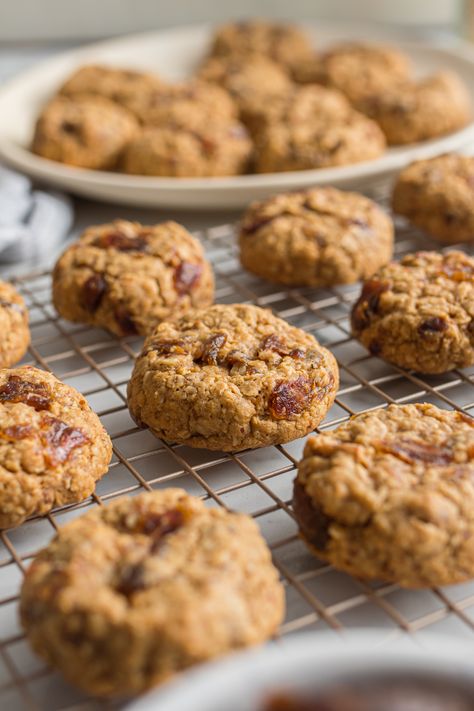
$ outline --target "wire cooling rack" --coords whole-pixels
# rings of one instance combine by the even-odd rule
[[[72,324],[59,319],[51,304],[49,273],[35,273],[14,280],[30,308],[32,343],[24,362],[45,368],[84,394],[113,439],[114,455],[110,471],[98,484],[95,495],[80,504],[57,509],[44,518],[32,518],[20,527],[0,533],[0,709],[7,711],[105,708],[104,704],[78,693],[32,654],[17,621],[18,594],[24,571],[37,551],[47,543],[61,524],[118,496],[170,486],[179,486],[207,500],[209,504],[237,509],[254,516],[267,540],[286,588],[287,615],[280,634],[287,635],[304,629],[330,629],[336,634],[358,626],[383,628],[389,641],[394,635],[409,633],[415,643],[429,644],[425,631],[445,632],[474,639],[474,582],[433,590],[406,591],[393,584],[369,583],[348,576],[313,558],[299,539],[291,508],[291,494],[296,464],[302,452],[303,440],[259,450],[225,454],[166,444],[134,425],[126,406],[126,384],[142,341],[136,338],[119,340],[102,330]],[[269,308],[289,322],[312,333],[338,357],[341,379],[339,395],[320,429],[334,427],[356,413],[386,406],[390,403],[432,402],[440,407],[474,413],[474,368],[429,378],[407,372],[369,355],[349,334],[349,312],[359,290],[359,285],[328,289],[280,289],[240,270],[232,225],[224,225],[199,232],[216,272],[218,303],[248,302]],[[439,247],[419,233],[398,224],[396,256],[418,249],[433,249]]]

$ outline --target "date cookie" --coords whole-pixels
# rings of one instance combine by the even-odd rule
[[[362,578],[375,578],[414,588],[454,584],[474,577],[474,420],[465,414],[439,409],[430,404],[397,405],[355,416],[338,428],[308,439],[294,486],[293,507],[303,538],[317,556],[331,563],[337,568]]]
[[[386,143],[382,131],[375,122],[354,110],[333,121],[311,121],[292,124],[279,123],[271,125],[258,134],[256,141],[256,172],[262,173],[313,169],[362,162],[377,158],[385,151]]]
[[[423,141],[455,131],[465,126],[471,116],[471,100],[467,88],[462,80],[455,73],[444,71],[417,82],[401,82],[397,85],[390,86],[384,91],[377,92],[358,103],[359,110],[375,120],[380,125],[390,145],[400,145]]]
[[[179,489],[165,489],[114,501],[63,526],[49,546],[36,557],[26,573],[21,593],[20,611],[23,626],[34,651],[69,680],[89,693],[100,696],[123,696],[139,693],[194,665],[234,650],[263,642],[276,631],[284,612],[284,593],[268,548],[251,517],[217,508],[206,508],[202,501]]]
[[[241,221],[239,239],[241,263],[246,269],[270,281],[291,286],[327,286],[350,283],[367,277],[391,259],[393,248],[393,225],[389,217],[374,202],[359,194],[339,191],[333,188],[316,188],[306,191],[282,194],[251,205]]]
[[[25,354],[30,342],[29,321],[28,312],[23,298],[11,284],[6,282],[0,281],[0,331],[2,335],[0,339],[0,368],[10,367],[19,361]]]
[[[238,122],[229,123],[220,121],[216,122],[204,121],[190,117],[187,124],[145,128],[136,138],[129,143],[124,153],[121,166],[124,172],[137,175],[183,177],[205,177],[238,175],[247,172],[253,149],[253,144],[244,126]]]
[[[454,154],[447,154],[431,159],[418,161],[411,164],[399,174],[393,191],[392,206],[395,212],[406,217],[414,224],[444,243],[474,242],[474,157]]]
[[[178,223],[170,222],[149,226],[117,219],[112,223],[88,228],[77,242],[68,247],[56,264],[53,273],[53,302],[59,314],[68,320],[102,327],[119,336],[149,333],[163,319],[181,315],[191,307],[206,306],[213,302],[214,286],[212,270],[204,255],[200,242]]]
[[[246,21],[228,23],[216,29],[212,41],[210,56],[227,57],[245,57],[253,54],[266,56],[278,63],[290,68],[310,57],[314,51],[309,38],[303,30],[290,24],[271,23],[255,19]]]
[[[272,315],[269,311],[250,305],[235,304],[231,305],[215,305],[207,309],[193,311],[176,321],[161,323],[147,340],[137,361],[128,386],[128,404],[131,415],[139,426],[147,426],[163,440],[214,450],[233,451],[282,443],[301,437],[318,425],[333,402],[338,386],[338,368],[334,357],[309,334]]]
[[[459,251],[452,251],[445,254],[430,252],[421,252],[407,255],[399,262],[393,262],[381,268],[364,284],[360,297],[354,306],[351,319],[353,335],[373,354],[401,367],[428,374],[442,373],[474,364],[474,259]]]
[[[380,91],[384,91],[394,83],[409,79],[411,68],[409,58],[398,50],[388,46],[346,42],[331,47],[328,51],[305,60],[295,65],[293,73],[295,80],[300,83],[321,84],[341,91],[355,107],[359,108],[361,100]]]
[[[159,78],[151,73],[102,65],[85,65],[76,70],[58,90],[61,95],[75,98],[79,96],[88,96],[92,95],[105,97],[127,108],[131,109],[139,99],[165,86]]]
[[[91,410],[85,398],[73,388],[59,381],[51,374],[33,367],[26,366],[13,369],[0,369],[0,528],[18,526],[29,516],[46,514],[54,507],[82,501],[94,491],[96,481],[107,472],[112,452],[111,442],[97,415]]]
[[[44,158],[74,166],[99,170],[109,170],[115,167],[119,157],[126,145],[134,136],[138,128],[136,120],[130,112],[106,98],[97,96],[80,96],[73,98],[60,96],[53,99],[43,110],[37,121],[31,150]]]

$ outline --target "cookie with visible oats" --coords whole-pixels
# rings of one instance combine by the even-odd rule
[[[59,381],[51,374],[33,367],[26,366],[13,369],[0,369],[0,528],[16,526],[32,515],[44,515],[54,507],[83,500],[93,492],[97,481],[107,472],[112,452],[111,442],[97,415],[92,411],[84,397],[73,388]]]
[[[0,339],[0,368],[10,367],[18,362],[25,354],[30,342],[29,321],[28,312],[23,298],[14,287],[11,283],[0,281],[0,331],[2,335]]]
[[[206,661],[234,650],[263,642],[276,631],[284,612],[284,593],[268,548],[251,517],[217,508],[206,508],[202,501],[179,489],[165,489],[114,501],[63,526],[48,547],[37,556],[26,573],[21,593],[21,618],[27,637],[36,653],[73,683],[92,694],[100,696],[123,696],[139,693],[198,663]]]
[[[122,151],[136,133],[138,125],[133,115],[126,109],[104,97],[84,95],[71,98],[64,96],[55,97],[42,111],[37,121],[32,144],[32,151],[44,158],[78,167],[100,170],[109,170],[115,168]]]
[[[355,416],[338,428],[309,438],[300,463],[294,488],[293,507],[303,538],[318,557],[331,563],[337,568],[362,578],[377,578],[413,588],[455,584],[474,577],[474,420],[463,413],[441,410],[430,404],[400,405]]]
[[[200,242],[178,223],[170,222],[149,226],[117,219],[112,223],[88,228],[77,242],[68,247],[56,264],[53,273],[53,302],[60,315],[69,320],[102,327],[119,336],[147,334],[163,319],[179,316],[192,307],[209,305],[213,301],[214,283],[212,270],[206,259]]]
[[[371,353],[399,366],[428,374],[442,373],[474,364],[474,259],[458,250],[445,253],[421,252],[407,255],[399,262],[393,262],[380,269],[363,285],[362,292],[352,311],[352,333]]]
[[[446,154],[431,159],[416,161],[403,170],[399,175],[393,191],[392,205],[395,212],[406,217],[415,225],[421,228],[440,241],[445,243],[474,242],[474,157],[455,154]]]
[[[241,222],[239,239],[241,264],[247,269],[265,279],[290,286],[327,286],[350,283],[369,276],[392,258],[393,245],[393,226],[389,217],[374,202],[359,194],[340,191],[334,188],[315,188],[307,191],[282,194],[251,205],[245,213]]]
[[[207,309],[195,310],[176,321],[161,323],[146,341],[143,351],[137,360],[128,387],[128,404],[131,415],[140,426],[148,425],[153,432],[164,440],[214,450],[233,451],[282,443],[304,436],[319,424],[332,404],[338,387],[338,367],[332,354],[318,343],[314,337],[276,317],[269,311],[250,305],[235,304],[231,305],[215,305]]]

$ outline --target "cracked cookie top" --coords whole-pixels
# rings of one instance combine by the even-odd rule
[[[320,422],[333,402],[338,384],[338,371],[334,357],[309,334],[289,325],[269,312],[255,305],[216,305],[205,310],[196,310],[176,321],[161,324],[146,341],[144,348],[136,363],[128,389],[129,410],[137,423],[148,426],[163,439],[211,449],[235,450],[284,442],[306,434]]]

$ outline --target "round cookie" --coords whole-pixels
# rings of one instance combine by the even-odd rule
[[[337,568],[362,578],[376,578],[414,588],[453,584],[472,578],[474,573],[474,420],[465,414],[439,409],[430,404],[396,405],[355,416],[338,428],[310,438],[306,445],[294,487],[293,507],[303,538],[317,556],[331,563]]]
[[[214,450],[233,451],[287,442],[306,434],[319,424],[332,404],[338,387],[338,369],[334,357],[309,334],[272,315],[269,311],[250,305],[235,304],[231,305],[215,305],[207,309],[193,311],[176,321],[161,323],[147,340],[141,354],[137,360],[128,387],[128,404],[131,415],[139,426],[149,426],[156,435],[164,440]]]
[[[358,103],[359,110],[374,119],[380,125],[390,145],[400,145],[423,141],[452,132],[461,128],[469,121],[471,114],[471,101],[467,88],[461,79],[455,73],[444,71],[417,82],[400,82],[389,87],[384,91],[378,91]]]
[[[228,93],[221,87],[212,83],[195,80],[185,83],[168,86],[164,85],[146,93],[138,95],[134,101],[129,103],[129,107],[144,125],[155,126],[159,127],[167,124],[185,126],[192,120],[210,121],[214,123],[219,120],[226,122],[235,122],[237,115],[237,106]]]
[[[148,226],[116,219],[113,223],[88,228],[77,242],[68,247],[56,264],[53,273],[53,302],[59,314],[68,320],[102,327],[119,336],[149,333],[162,319],[179,316],[192,307],[206,306],[213,302],[214,284],[212,270],[205,258],[201,244],[181,225],[171,222]]]
[[[246,269],[270,281],[291,286],[327,286],[350,283],[367,277],[392,258],[393,246],[393,225],[389,217],[374,202],[359,194],[339,191],[333,188],[316,188],[306,191],[282,194],[251,205],[241,221],[239,239],[241,263]]]
[[[112,452],[111,442],[97,415],[91,410],[84,397],[73,388],[59,381],[51,374],[30,366],[25,366],[14,369],[0,369],[0,528],[18,526],[29,516],[47,514],[53,507],[81,501],[94,491],[96,481],[107,472]]]
[[[121,153],[126,145],[133,137],[137,130],[136,120],[130,112],[106,98],[97,96],[79,96],[72,99],[67,97],[60,96],[53,99],[43,110],[36,124],[32,145],[32,152],[48,159],[83,168],[108,170],[114,168]]]
[[[217,508],[206,508],[202,501],[179,489],[165,489],[128,498],[122,497],[63,526],[49,546],[38,555],[26,573],[21,593],[21,618],[27,637],[36,653],[63,673],[66,678],[89,693],[100,696],[121,696],[139,693],[191,666],[234,650],[263,642],[276,631],[284,612],[284,591],[271,560],[270,551],[251,517]]]
[[[333,46],[326,52],[312,57],[295,65],[293,74],[296,81],[302,83],[318,83],[341,91],[355,107],[359,108],[360,102],[368,95],[375,94],[380,91],[384,91],[393,84],[409,78],[411,68],[409,58],[398,50],[389,46],[347,42]]]
[[[305,170],[356,163],[373,159],[382,155],[386,147],[383,133],[375,122],[353,110],[338,120],[325,122],[311,121],[287,125],[283,123],[272,124],[260,132],[256,141],[256,155],[255,168],[258,173]]]
[[[474,259],[459,251],[452,251],[445,254],[430,252],[421,252],[407,255],[399,262],[393,262],[381,268],[364,284],[361,295],[353,308],[351,322],[353,335],[373,354],[401,367],[428,374],[442,373],[474,364]]]
[[[6,282],[0,281],[0,331],[3,335],[0,339],[0,368],[8,367],[18,362],[25,354],[30,342],[29,321],[28,312],[23,298],[11,284]]]
[[[159,77],[150,73],[101,65],[85,65],[76,70],[58,90],[61,95],[75,98],[79,96],[95,95],[102,96],[130,109],[138,99],[142,99],[149,94],[165,86]]]
[[[121,167],[125,173],[139,175],[181,177],[208,177],[237,175],[247,172],[253,149],[253,145],[244,126],[238,122],[229,123],[220,121],[215,122],[197,120],[191,115],[186,125],[178,125],[145,128],[135,139],[130,142],[124,152]]]
[[[213,37],[210,56],[229,57],[247,56],[253,54],[268,56],[272,60],[290,68],[311,56],[314,51],[309,38],[303,30],[290,24],[271,23],[259,20],[244,21],[228,23],[216,29]]]
[[[408,218],[411,222],[444,243],[474,242],[474,157],[454,154],[447,154],[430,159],[414,162],[402,171],[399,175],[393,191],[392,205],[395,212]]]
[[[250,129],[254,128],[254,113],[259,111],[264,104],[270,105],[274,102],[278,102],[280,97],[287,94],[292,89],[293,85],[286,72],[277,64],[265,56],[255,55],[251,56],[223,58],[217,57],[206,60],[199,70],[199,76],[201,80],[216,83],[227,90],[239,108],[241,119]]]

